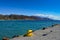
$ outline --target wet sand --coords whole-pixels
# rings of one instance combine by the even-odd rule
[[[38,30],[34,32],[33,31],[33,36],[31,37],[22,37],[24,36],[16,37],[9,40],[60,40],[60,25],[55,25],[55,26],[47,28],[48,29],[42,30]]]

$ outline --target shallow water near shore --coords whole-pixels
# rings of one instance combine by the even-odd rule
[[[30,29],[35,30],[42,29],[44,27],[51,27],[51,25],[56,24],[60,24],[60,21],[47,20],[2,20],[4,21],[0,20],[0,40],[3,38],[1,37],[6,37],[4,36],[11,38],[13,37],[11,36],[18,35],[22,35],[26,33],[28,29],[29,30]]]

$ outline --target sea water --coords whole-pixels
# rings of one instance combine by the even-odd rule
[[[47,20],[0,20],[0,40],[4,37],[7,37],[12,38],[12,36],[17,35],[24,35],[27,31],[27,30],[31,29],[35,31],[36,30],[42,29],[44,27],[51,27],[51,25],[56,24],[60,24],[60,21]]]

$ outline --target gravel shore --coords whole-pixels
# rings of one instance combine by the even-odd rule
[[[23,36],[13,38],[9,40],[60,40],[60,25],[55,25],[55,26],[48,28],[44,30],[38,30],[34,32],[33,31],[33,36],[31,37],[21,37]]]

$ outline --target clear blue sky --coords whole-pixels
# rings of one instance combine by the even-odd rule
[[[41,14],[46,15],[44,14],[48,15],[52,15],[59,16],[60,18],[59,14],[60,16],[60,0],[0,0],[0,14],[21,14],[28,15]]]

